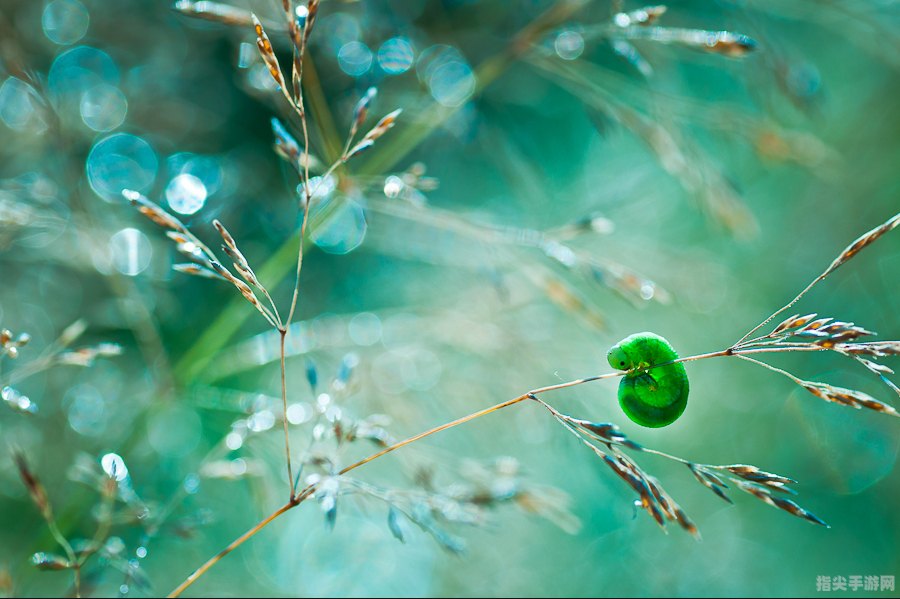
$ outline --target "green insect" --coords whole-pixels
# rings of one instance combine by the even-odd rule
[[[670,364],[654,368],[650,367],[678,359],[678,355],[666,339],[649,331],[628,336],[610,349],[606,357],[614,369],[635,371],[624,376],[619,384],[618,397],[621,408],[631,420],[643,426],[656,428],[666,426],[678,419],[685,410],[689,392],[689,383],[683,363]]]

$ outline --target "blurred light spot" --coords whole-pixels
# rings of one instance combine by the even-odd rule
[[[287,407],[286,417],[289,423],[295,425],[301,424],[307,421],[311,418],[312,412],[308,405],[304,403],[294,403]]]
[[[398,352],[394,351],[380,353],[372,362],[371,371],[371,377],[376,386],[380,391],[391,394],[398,394],[408,390],[408,385],[401,373],[406,366],[406,362]]]
[[[463,58],[459,51],[451,46],[441,44],[430,46],[421,52],[416,62],[416,72],[418,77],[423,83],[427,83],[436,67],[450,61],[461,61]]]
[[[442,370],[441,363],[439,359],[433,352],[420,348],[412,352],[407,357],[408,363],[407,367],[403,370],[403,377],[407,384],[410,388],[423,391],[430,389],[436,385],[440,377]]]
[[[184,173],[176,176],[170,181],[165,190],[165,196],[171,209],[179,214],[190,215],[195,213],[203,207],[207,198],[207,190],[202,180],[191,174]]]
[[[358,41],[353,41],[343,45],[338,52],[338,62],[341,69],[350,76],[358,77],[366,73],[371,67],[373,60],[372,52],[366,45]]]
[[[23,130],[29,127],[33,119],[39,118],[35,107],[34,100],[37,95],[34,89],[28,84],[14,77],[8,77],[0,87],[0,119],[10,128],[16,130]]]
[[[72,387],[66,392],[63,402],[67,407],[66,412],[69,425],[75,432],[85,436],[100,436],[104,434],[109,416],[105,399],[95,387],[83,383]]]
[[[263,432],[270,429],[274,426],[276,419],[274,414],[269,410],[261,410],[249,416],[247,423],[249,429],[254,432]]]
[[[471,96],[474,91],[476,83],[472,70],[463,56],[456,48],[445,45],[436,45],[430,47],[421,53],[416,63],[416,69],[418,77],[428,88],[433,98],[439,103],[445,106],[454,107],[460,106]]]
[[[73,102],[72,107],[77,110],[80,105],[82,94],[91,88],[102,83],[113,85],[119,85],[119,72],[117,66],[108,54],[95,48],[87,46],[79,46],[68,50],[57,56],[50,68],[48,75],[48,87],[51,98],[62,107],[68,108],[68,102]]]
[[[360,204],[352,200],[344,198],[335,206],[329,217],[324,224],[313,231],[311,237],[317,246],[327,253],[336,254],[346,254],[357,248],[364,240],[367,228],[367,224],[364,212]]]
[[[403,37],[394,37],[384,42],[380,47],[377,53],[377,61],[382,70],[386,73],[392,75],[402,74],[410,69],[415,59],[414,50],[409,40]]]
[[[102,139],[93,146],[86,161],[86,172],[91,188],[101,197],[109,201],[120,201],[121,191],[126,188],[144,192],[148,190],[156,177],[158,166],[157,156],[149,144],[143,139],[133,135],[124,133],[117,133]]]
[[[109,538],[106,542],[104,546],[105,552],[112,555],[118,555],[122,553],[125,549],[125,544],[123,540],[119,537],[114,536]]]
[[[364,312],[356,315],[352,318],[348,326],[349,334],[351,338],[357,345],[370,346],[380,341],[382,332],[381,322],[378,316],[369,312]]]
[[[229,465],[231,472],[233,476],[238,477],[242,476],[247,473],[248,468],[246,460],[240,458],[231,461]]]
[[[244,438],[242,434],[233,431],[227,434],[225,438],[225,443],[229,450],[234,451],[238,450],[242,447]]]
[[[470,67],[464,62],[453,61],[442,65],[435,70],[428,83],[431,94],[439,104],[449,107],[456,107],[462,105],[474,92],[476,84],[474,75]]]
[[[592,217],[590,221],[590,227],[592,231],[601,234],[611,234],[615,229],[615,225],[613,221],[603,216],[598,215]]]
[[[405,187],[403,180],[399,177],[395,175],[391,175],[386,178],[383,190],[385,196],[389,198],[397,198]]]
[[[316,26],[319,30],[318,34],[320,40],[325,40],[333,52],[337,52],[340,48],[348,43],[359,39],[361,32],[360,26],[356,18],[344,12],[337,12],[321,19],[321,25]]]
[[[105,474],[118,482],[125,480],[129,474],[128,469],[122,457],[114,453],[107,453],[101,457],[100,463]]]
[[[146,547],[142,546],[141,546],[136,549],[135,555],[140,559],[144,558],[148,555],[148,551]]]
[[[308,182],[311,195],[313,200],[320,200],[328,198],[336,189],[336,179],[332,174],[324,178],[320,176],[311,177]],[[304,198],[306,193],[303,184],[297,185],[297,192],[300,197]]]
[[[576,266],[578,262],[575,252],[569,247],[554,241],[551,241],[544,244],[543,249],[546,255],[551,258],[556,260],[568,268],[572,268]]]
[[[0,398],[9,406],[14,410],[23,413],[36,414],[39,407],[26,396],[9,386],[5,386],[0,391]],[[10,351],[16,349],[14,346]]]
[[[61,45],[70,45],[80,40],[86,33],[89,25],[90,17],[85,7],[77,0],[55,0],[46,5],[42,15],[42,25],[44,33],[52,42]]]
[[[631,23],[631,18],[625,13],[620,12],[614,15],[614,23],[619,27],[628,27]]]
[[[572,31],[564,31],[557,36],[554,44],[557,55],[564,60],[575,60],[583,53],[584,47],[584,39],[578,32]]]
[[[640,289],[640,294],[641,298],[645,300],[649,300],[653,298],[655,294],[655,286],[651,283],[648,282],[643,284]]]
[[[200,440],[201,432],[201,425],[200,418],[194,410],[183,406],[172,405],[164,408],[150,417],[147,425],[148,431],[148,440],[151,447],[162,456],[175,458],[184,456],[192,452],[197,446]]]
[[[788,70],[787,77],[787,83],[792,93],[801,98],[810,98],[820,91],[821,83],[821,76],[818,70],[813,64],[805,63],[791,65]]]
[[[337,406],[330,406],[325,412],[324,414],[327,420],[332,423],[340,421],[342,414],[342,410]]]
[[[241,42],[239,47],[237,64],[238,68],[245,69],[249,67],[257,60],[259,56],[257,47],[255,45],[248,42]]]
[[[196,494],[199,490],[200,485],[201,481],[199,475],[191,473],[187,476],[184,481],[183,486],[185,493],[190,494]]]
[[[202,182],[206,190],[208,196],[214,195],[222,186],[224,175],[220,160],[213,156],[200,155],[187,152],[182,152],[169,156],[166,162],[167,173],[171,177],[181,174],[191,174]]]
[[[86,125],[94,131],[103,132],[112,130],[120,126],[124,121],[127,111],[127,101],[124,95],[117,87],[104,83],[100,83],[85,91],[81,98],[80,111],[82,119]]]
[[[397,394],[411,389],[423,391],[430,389],[439,381],[442,371],[442,366],[440,360],[434,353],[423,348],[404,347],[404,348],[381,353],[373,362],[371,374],[373,380],[378,388],[384,392]]]
[[[272,77],[266,65],[260,62],[252,67],[248,72],[247,79],[249,84],[254,88],[261,91],[272,91],[277,90],[279,86]]]
[[[147,268],[151,262],[152,248],[148,238],[141,231],[134,228],[126,228],[115,233],[110,239],[109,248],[111,263],[118,272],[130,276],[135,276]]]

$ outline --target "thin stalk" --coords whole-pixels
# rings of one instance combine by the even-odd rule
[[[285,327],[289,327],[295,313],[299,297],[300,283],[300,276],[303,264],[304,248],[306,240],[306,234],[307,222],[309,218],[309,211],[312,198],[316,194],[323,183],[338,167],[342,163],[339,161],[334,163],[329,168],[320,178],[315,188],[310,189],[308,181],[308,160],[305,166],[304,187],[304,214],[301,226],[299,245],[297,255],[297,264],[295,284],[292,296],[291,306],[285,323]],[[308,144],[308,137],[306,133],[305,122],[304,125],[304,134],[305,144]]]
[[[379,451],[348,466],[339,471],[341,475],[366,464],[386,454],[394,451],[421,439],[436,433],[462,424],[518,403],[530,398],[530,394],[524,394],[510,400],[495,405],[434,428],[428,430],[396,443]]]
[[[740,345],[754,333],[766,325],[779,315],[786,311],[794,305],[807,293],[830,273],[831,269],[829,268],[810,283],[792,300],[781,308],[773,313],[739,339],[732,347]]]
[[[43,514],[51,534],[66,554],[69,563],[74,575],[74,591],[77,598],[81,598],[81,588],[80,565],[74,550],[69,542],[59,529],[52,513],[48,512]]]
[[[756,359],[743,355],[738,355],[736,356],[742,359],[751,362],[772,371],[783,375],[789,378],[799,385],[803,385],[804,381],[787,371],[776,367]]]
[[[311,194],[309,181],[310,145],[308,125],[302,90],[303,63],[305,56],[307,31],[299,31],[300,47],[293,47],[292,75],[297,112],[300,117],[304,148],[302,156],[303,168],[302,180],[305,197],[298,249],[296,277],[289,311],[285,321],[279,326],[280,338],[280,365],[283,415],[282,419],[283,425],[290,502],[294,501],[296,488],[291,459],[289,425],[287,417],[287,396],[285,362],[285,342],[287,333],[298,303],[300,284],[300,279],[311,200]],[[296,31],[297,25],[290,10],[291,2],[285,1],[285,8],[289,31]]]
[[[281,391],[283,414],[282,420],[283,426],[288,483],[289,487],[289,499],[293,500],[295,492],[295,484],[293,475],[292,466],[289,429],[287,415],[287,393],[286,380],[285,357],[285,343],[287,332],[285,328],[279,328],[280,340],[280,363],[281,385]]]

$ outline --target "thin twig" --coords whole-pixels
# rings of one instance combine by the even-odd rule
[[[280,338],[280,363],[281,385],[281,392],[283,415],[282,419],[283,425],[287,472],[289,491],[289,499],[293,500],[295,492],[295,484],[293,475],[290,445],[290,439],[287,412],[287,392],[286,381],[285,358],[285,340],[287,333],[286,329],[282,328],[279,330]]]

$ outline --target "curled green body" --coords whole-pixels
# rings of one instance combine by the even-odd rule
[[[655,367],[678,359],[678,355],[666,339],[653,333],[643,332],[625,338],[609,350],[607,356],[610,366],[620,370],[634,370],[623,377],[619,386],[618,395],[620,406],[629,418],[642,426],[655,428],[666,426],[678,419],[685,409],[689,392],[688,378],[683,363]]]

